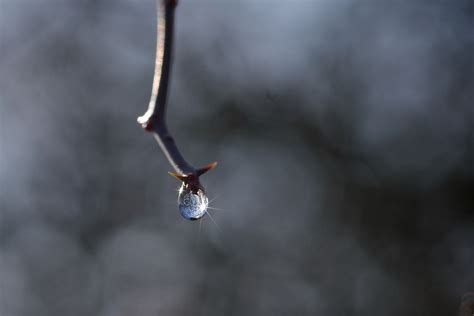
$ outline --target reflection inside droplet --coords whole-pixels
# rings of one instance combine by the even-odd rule
[[[204,192],[200,189],[195,193],[185,187],[184,183],[179,189],[178,200],[178,207],[181,214],[185,219],[194,220],[199,219],[205,215],[208,207],[208,199]]]

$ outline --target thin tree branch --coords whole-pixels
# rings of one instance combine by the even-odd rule
[[[171,174],[181,180],[190,183],[197,188],[202,188],[199,183],[199,176],[216,166],[215,162],[197,170],[185,160],[168,129],[166,122],[166,106],[172,59],[172,51],[174,31],[174,14],[177,0],[157,0],[158,13],[157,22],[157,43],[155,69],[151,98],[147,112],[137,120],[146,131],[153,132],[154,136],[168,160],[176,172]]]

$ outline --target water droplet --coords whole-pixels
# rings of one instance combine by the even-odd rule
[[[199,219],[205,215],[208,207],[208,199],[204,192],[200,189],[195,193],[194,193],[183,185],[179,188],[178,201],[178,207],[181,214],[185,219],[191,220],[195,220]]]

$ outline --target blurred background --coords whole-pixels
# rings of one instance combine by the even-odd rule
[[[210,210],[216,225],[207,216],[199,223],[181,219],[176,204],[178,182],[166,174],[171,168],[152,136],[141,129],[135,119],[145,112],[151,92],[156,40],[155,0],[0,0],[0,316],[121,315],[456,315],[462,294],[474,290],[474,6],[473,0],[448,1],[260,0],[218,1],[180,1],[176,13],[176,42],[167,121],[186,159],[198,167],[217,159],[219,166],[202,178],[213,206],[224,210]]]

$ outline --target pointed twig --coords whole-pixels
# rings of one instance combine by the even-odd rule
[[[176,173],[171,173],[173,176],[197,189],[202,187],[199,182],[199,176],[215,167],[216,163],[213,163],[201,168],[196,169],[185,160],[168,129],[166,122],[166,106],[172,59],[172,50],[174,31],[174,14],[177,0],[157,0],[158,11],[157,24],[157,43],[155,69],[151,98],[147,112],[137,120],[145,130],[153,133],[162,150]]]

